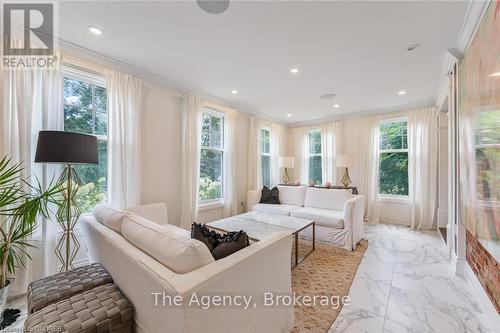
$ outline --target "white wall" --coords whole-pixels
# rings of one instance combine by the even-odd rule
[[[178,225],[180,218],[181,165],[180,161],[181,151],[181,101],[178,93],[168,89],[145,81],[143,86],[142,105],[141,144],[142,148],[141,185],[142,204],[161,202],[167,203],[169,223]]]

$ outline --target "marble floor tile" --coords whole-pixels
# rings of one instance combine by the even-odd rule
[[[354,310],[344,311],[338,316],[336,320],[332,326],[327,333],[383,333],[384,317],[375,314],[366,310],[358,309]]]
[[[456,276],[447,257],[447,250],[439,234],[435,231],[417,231],[400,226],[382,225],[365,225],[365,233],[369,245],[357,272],[350,290],[351,304],[344,307],[329,332],[373,332],[396,333],[412,332],[419,333],[446,333],[493,332],[488,328],[486,319],[466,282],[461,278]],[[383,318],[383,327],[379,326]]]

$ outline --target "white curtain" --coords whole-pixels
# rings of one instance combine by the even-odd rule
[[[248,190],[262,189],[261,147],[260,132],[261,131],[262,123],[257,119],[252,116],[249,120],[248,145],[247,162],[248,160],[247,174],[247,178]]]
[[[323,183],[329,182],[332,184],[337,184],[337,180],[336,163],[335,158],[341,151],[341,138],[342,122],[340,121],[327,123],[321,126],[321,131],[322,153],[323,154],[322,161],[322,175]]]
[[[182,141],[182,147],[181,166],[182,170],[181,213],[181,221],[180,225],[186,229],[190,228],[192,223],[198,219],[199,180],[200,170],[201,128],[203,105],[203,101],[200,97],[184,96],[182,99],[182,121],[181,125]]]
[[[271,171],[271,185],[273,186],[277,185],[281,183],[280,170],[278,163],[278,159],[281,153],[280,146],[283,134],[283,128],[279,125],[275,124],[271,124],[271,128],[270,135],[271,133],[270,142],[270,151],[271,159],[270,163]]]
[[[370,116],[362,119],[361,124],[361,131],[360,135],[361,139],[360,150],[360,168],[361,172],[360,193],[366,196],[366,202],[365,219],[370,223],[374,224],[379,223],[379,215],[378,188],[379,166],[379,126],[380,120],[378,116]]]
[[[39,130],[63,130],[63,124],[63,79],[61,70],[15,69],[0,70],[0,111],[0,159],[7,155],[14,162],[23,162],[23,177],[30,177],[30,182],[35,182],[37,177],[44,188],[48,186],[51,180],[56,180],[61,169],[59,165],[52,165],[34,164],[34,158]],[[38,228],[32,236],[31,241],[36,247],[30,250],[32,260],[26,260],[26,267],[21,270],[17,270],[14,283],[11,288],[9,297],[26,293],[28,284],[32,281],[45,276],[56,273],[57,260],[53,252],[55,247],[57,224],[54,219],[50,220],[42,219]],[[21,45],[22,41],[17,39],[13,42]],[[62,62],[62,54],[57,54],[58,59]]]
[[[294,176],[294,181],[298,181],[303,184],[308,184],[309,178],[309,167],[308,144],[308,136],[309,128],[302,127],[292,129],[292,139],[294,148],[293,152],[294,160],[294,168],[293,172]]]
[[[436,205],[437,157],[437,112],[435,107],[430,107],[414,110],[409,112],[408,121],[408,160],[409,194],[411,221],[411,228],[418,229],[433,229]]]
[[[141,158],[140,151],[141,98],[142,81],[131,76],[114,70],[108,70],[106,74],[108,101],[109,128],[108,133],[108,163],[109,177],[108,181],[109,195],[109,200],[112,206],[123,208],[140,204],[140,180],[141,176],[140,167]]]
[[[237,190],[238,184],[237,170],[238,170],[236,146],[237,134],[237,111],[230,108],[224,108],[224,169],[223,167],[224,175],[224,196],[223,217],[228,217],[237,214],[238,210]]]

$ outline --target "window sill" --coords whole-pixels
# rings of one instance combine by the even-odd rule
[[[215,209],[222,208],[224,205],[224,201],[222,200],[212,200],[208,201],[200,202],[198,211],[201,212]]]
[[[407,196],[393,195],[379,194],[378,197],[379,201],[384,202],[392,203],[407,204],[409,203],[409,197]]]

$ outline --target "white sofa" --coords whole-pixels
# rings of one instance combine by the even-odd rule
[[[333,245],[351,250],[355,249],[356,245],[363,237],[364,196],[360,195],[353,195],[350,189],[332,189],[301,186],[278,186],[280,203],[279,205],[271,204],[263,204],[259,203],[261,198],[261,190],[248,191],[247,202],[247,206],[248,210],[258,211],[273,214],[284,215],[314,220],[316,225],[316,239]],[[311,230],[305,230],[304,237],[311,238]]]
[[[116,285],[132,304],[134,309],[134,331],[151,333],[166,332],[288,332],[294,327],[293,307],[264,307],[264,292],[291,293],[290,255],[292,243],[291,235],[284,233],[274,234],[216,262],[204,244],[191,238],[188,230],[168,224],[165,205],[149,205],[130,209],[133,213],[102,207],[95,210],[93,214],[85,215],[80,218],[85,244],[92,262],[100,262],[113,278]],[[200,299],[205,295],[251,295],[256,306],[246,310],[232,306],[212,308],[205,310],[193,303],[188,305],[194,294]],[[165,293],[172,297],[181,296],[184,306],[155,306],[155,293]]]

